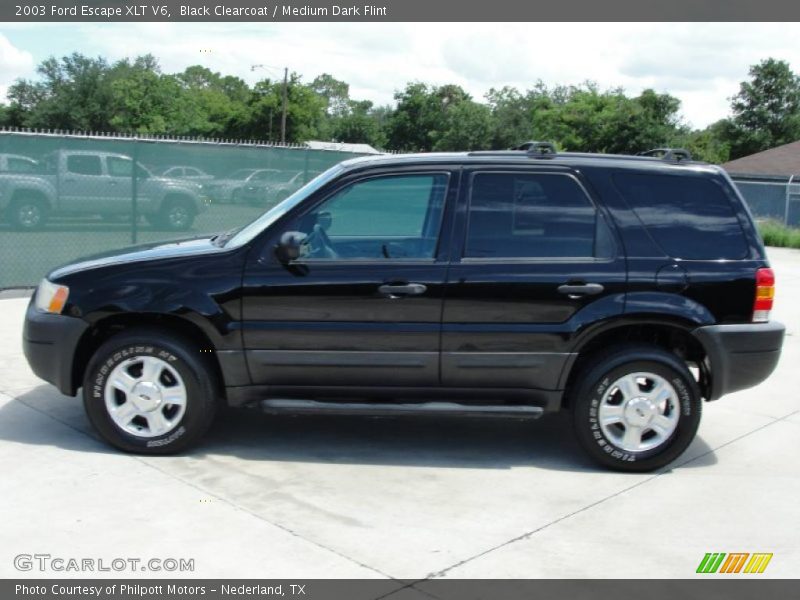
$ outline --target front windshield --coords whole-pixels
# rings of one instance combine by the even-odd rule
[[[276,205],[239,231],[224,246],[228,248],[238,247],[250,241],[285,214],[296,206],[307,197],[321,188],[340,174],[344,170],[342,166],[336,165],[310,181],[283,201]]]

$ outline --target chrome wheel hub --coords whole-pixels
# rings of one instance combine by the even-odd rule
[[[41,211],[36,205],[26,205],[22,207],[18,210],[19,221],[25,226],[34,226],[38,224],[41,218]]]
[[[630,452],[641,452],[654,449],[666,442],[675,431],[680,416],[678,395],[673,386],[664,378],[654,373],[639,372],[626,375],[613,382],[607,389],[599,405],[598,416],[601,429],[608,440],[621,449]]]
[[[187,389],[178,371],[166,361],[152,356],[140,356],[125,360],[112,370],[107,380],[104,391],[105,406],[113,422],[124,431],[136,436],[150,438],[164,435],[177,427],[185,412],[187,401]]]
[[[152,382],[146,381],[142,381],[135,385],[130,396],[130,400],[140,412],[150,412],[157,409],[161,405],[162,401],[161,392],[159,386]]]

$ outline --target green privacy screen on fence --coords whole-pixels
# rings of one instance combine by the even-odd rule
[[[336,150],[319,150],[298,146],[275,146],[256,143],[116,137],[101,135],[63,135],[0,130],[0,288],[35,285],[50,269],[78,258],[133,245],[220,232],[244,225],[336,163],[361,154]],[[800,226],[800,185],[794,177],[755,178],[734,175],[734,180],[756,218],[769,218]]]
[[[0,132],[0,288],[35,285],[50,269],[77,258],[134,245],[218,232],[244,225],[336,163],[360,155],[348,152],[242,143],[7,132]]]

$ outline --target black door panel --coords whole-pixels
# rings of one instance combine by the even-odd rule
[[[364,190],[349,195],[346,187],[281,228],[305,234],[319,233],[320,223],[326,223],[326,239],[317,238],[328,249],[317,253],[309,241],[310,253],[287,265],[282,263],[268,250],[254,255],[245,273],[245,295],[243,303],[243,340],[253,383],[298,386],[438,386],[441,319],[447,263],[435,255],[437,230],[450,227],[444,214],[448,175],[439,168],[435,171],[392,176],[403,182],[393,190],[390,183],[369,178]],[[377,203],[392,201],[387,217],[362,211],[374,198]],[[419,193],[420,185],[430,185],[430,200]],[[404,213],[403,194],[414,195]],[[273,239],[279,239],[282,232],[274,232]],[[413,212],[427,209],[428,215]]]
[[[464,176],[469,183],[459,199],[459,216],[455,236],[464,255],[450,267],[443,317],[441,370],[443,386],[516,387],[556,390],[562,369],[572,350],[574,335],[591,314],[592,321],[623,313],[626,282],[625,260],[618,253],[614,235],[576,175],[562,171],[511,170],[506,172],[474,172]]]

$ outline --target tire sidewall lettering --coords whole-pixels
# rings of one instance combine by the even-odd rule
[[[116,366],[128,359],[143,356],[153,356],[161,359],[171,364],[175,364],[180,358],[166,349],[147,344],[133,344],[116,349],[96,367],[91,379],[92,385],[90,394],[93,401],[97,402],[102,406],[103,414],[108,423],[128,439],[138,444],[142,444],[149,448],[162,447],[170,445],[186,434],[187,430],[183,423],[186,419],[186,414],[177,428],[157,438],[149,439],[140,438],[119,429],[105,409],[104,395],[108,377]],[[187,413],[190,411],[191,403],[187,408]],[[186,379],[185,373],[181,375]]]

